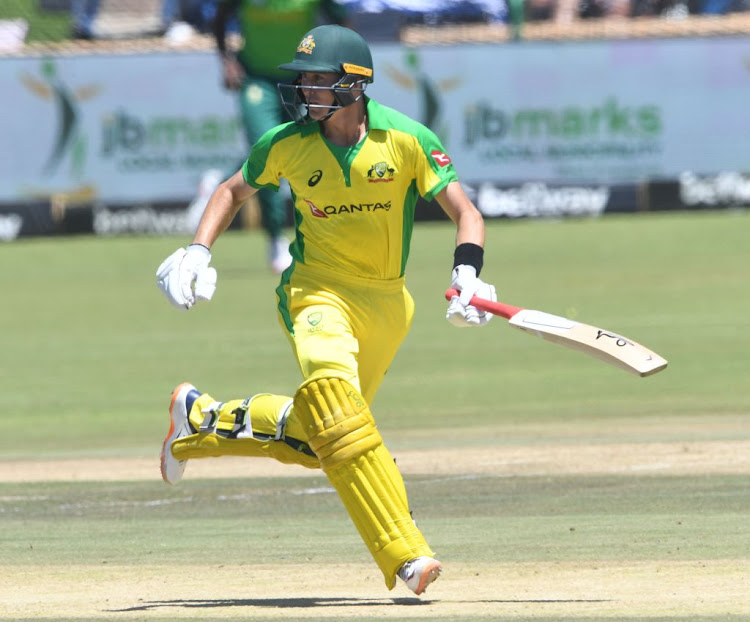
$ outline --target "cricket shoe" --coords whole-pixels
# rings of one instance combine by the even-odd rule
[[[160,464],[162,477],[165,482],[175,485],[180,481],[183,475],[187,460],[178,460],[172,455],[171,446],[174,440],[193,434],[188,417],[195,401],[201,394],[194,386],[188,383],[182,383],[174,389],[171,397],[170,410],[170,428],[162,447]]]
[[[399,570],[397,574],[405,583],[407,587],[417,595],[424,593],[427,587],[440,576],[443,567],[439,561],[427,556],[421,556],[405,563]]]

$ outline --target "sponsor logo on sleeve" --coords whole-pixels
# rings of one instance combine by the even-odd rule
[[[448,155],[438,150],[434,150],[430,153],[432,157],[440,167],[444,167],[451,163],[451,160]]]

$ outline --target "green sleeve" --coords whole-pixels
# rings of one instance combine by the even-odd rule
[[[453,164],[448,157],[440,140],[432,130],[420,124],[416,136],[420,145],[422,157],[418,158],[417,170],[419,177],[420,165],[419,160],[424,160],[435,176],[425,175],[422,182],[427,188],[423,195],[426,200],[431,200],[451,182],[459,180]]]
[[[268,166],[272,153],[272,147],[274,143],[278,128],[273,128],[265,133],[252,148],[250,155],[243,165],[242,169],[243,177],[248,184],[256,188],[269,188],[274,190],[278,190],[280,181],[275,175],[268,173],[274,169]]]

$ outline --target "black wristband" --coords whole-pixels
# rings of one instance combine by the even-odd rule
[[[467,265],[472,266],[476,269],[476,274],[478,277],[483,266],[483,259],[484,251],[481,246],[471,243],[462,243],[455,248],[454,255],[454,268],[459,265]]]

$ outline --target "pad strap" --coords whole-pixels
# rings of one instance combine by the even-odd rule
[[[204,418],[199,428],[199,433],[215,433],[217,425],[219,420],[221,407],[222,407],[223,403],[214,401],[200,411],[204,414]]]

